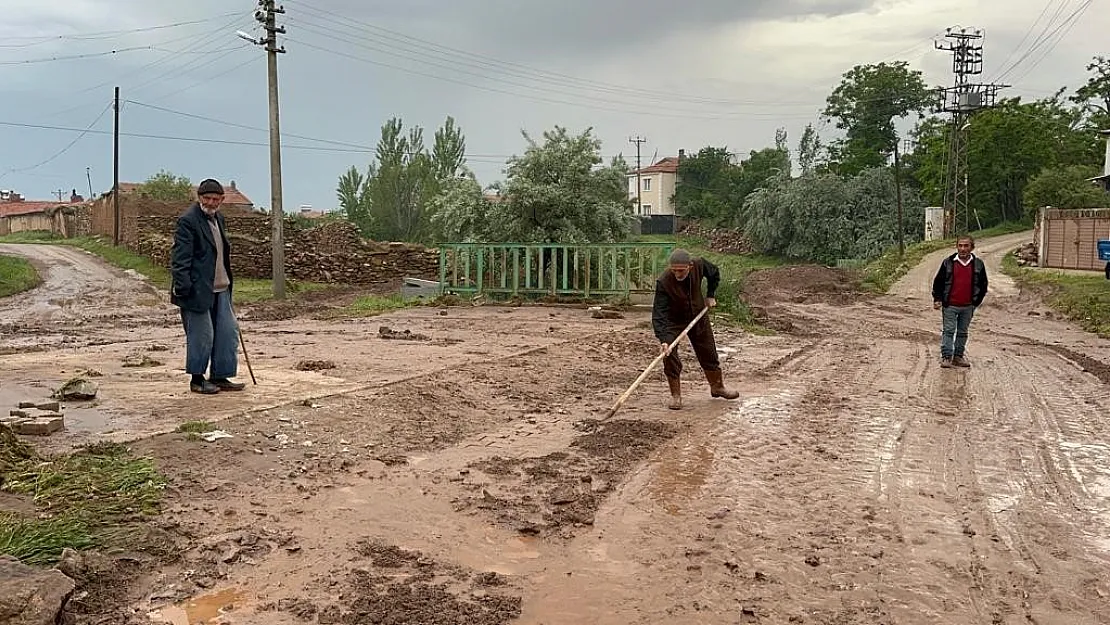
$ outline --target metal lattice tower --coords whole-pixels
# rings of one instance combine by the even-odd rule
[[[945,238],[969,232],[971,228],[968,195],[968,132],[971,118],[977,111],[995,106],[998,91],[1008,85],[972,83],[969,78],[983,73],[983,30],[971,28],[947,28],[945,41],[934,42],[936,49],[952,52],[955,81],[952,87],[942,89],[943,100],[941,110],[952,114],[948,143],[948,149],[943,206],[945,213],[944,234]]]

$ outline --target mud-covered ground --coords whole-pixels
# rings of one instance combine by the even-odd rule
[[[686,348],[685,410],[667,411],[662,374],[656,371],[611,421],[604,412],[656,354],[644,310],[624,311],[622,319],[595,319],[578,307],[422,307],[364,320],[335,316],[345,297],[239,311],[258,384],[241,393],[202,397],[187,393],[180,330],[160,294],[73,251],[61,258],[28,251],[61,275],[111,275],[113,313],[79,290],[57,302],[48,286],[1,304],[4,402],[42,395],[77,371],[102,372],[97,405],[67,409],[67,431],[36,443],[54,450],[99,439],[128,440],[171,478],[166,505],[137,552],[88,562],[83,599],[74,605],[80,623],[228,623],[597,624],[719,623],[1087,625],[1110,620],[1110,461],[1106,343],[1057,320],[998,271],[998,259],[1023,238],[1009,237],[979,244],[992,272],[992,294],[973,322],[969,370],[938,368],[937,325],[926,289],[941,255],[931,257],[884,297],[861,296],[849,275],[820,268],[783,268],[752,276],[746,294],[777,335],[763,338],[717,327],[727,381],[743,393],[737,402],[712,399]],[[172,429],[196,419],[210,421],[232,436],[208,443]],[[79,305],[99,313],[65,317]],[[48,319],[24,312],[36,308],[54,314]]]

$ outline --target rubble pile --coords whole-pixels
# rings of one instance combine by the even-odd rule
[[[688,225],[682,230],[681,234],[688,237],[704,239],[711,250],[721,253],[736,254],[749,254],[753,251],[751,243],[741,231],[727,228],[706,228],[695,222]]]
[[[0,425],[5,426],[16,434],[28,436],[47,436],[64,429],[64,415],[60,412],[61,408],[60,403],[56,401],[38,402],[26,401],[18,403],[18,407],[10,410],[8,416],[0,416]]]
[[[1039,257],[1037,247],[1032,243],[1027,243],[1013,252],[1019,266],[1038,266],[1039,262]]]
[[[327,222],[313,228],[304,228],[292,220],[287,220],[284,231],[286,275],[291,279],[309,282],[360,285],[396,285],[406,276],[435,280],[438,276],[438,252],[419,245],[404,243],[384,243],[362,239],[356,225],[346,222]],[[272,269],[270,237],[271,225],[266,215],[234,215],[225,217],[233,250],[232,269],[236,277],[269,278]],[[161,266],[168,268],[176,217],[156,215],[140,216],[140,234],[135,245],[136,251]]]

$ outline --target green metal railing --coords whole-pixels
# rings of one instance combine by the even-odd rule
[[[638,243],[632,244],[559,245],[500,244],[446,244],[439,247],[439,280],[442,293],[510,295],[598,296],[653,292],[656,277],[666,266],[668,257],[674,246],[670,243]]]

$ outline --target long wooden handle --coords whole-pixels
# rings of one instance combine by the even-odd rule
[[[661,352],[648,366],[632,384],[618,399],[606,415],[605,419],[611,418],[631,395],[636,388],[643,382],[651,371],[666,357],[666,353]],[[708,306],[697,315],[669,346],[669,351],[674,349],[678,344],[689,332],[694,326],[708,311]]]

